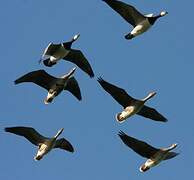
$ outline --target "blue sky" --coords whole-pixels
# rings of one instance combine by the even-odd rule
[[[0,12],[1,26],[1,69],[0,73],[1,77],[1,168],[0,179],[8,180],[13,179],[66,179],[73,180],[78,178],[85,180],[89,179],[98,180],[110,179],[115,180],[140,179],[191,179],[193,175],[194,161],[193,152],[194,144],[193,137],[194,117],[193,104],[194,80],[193,41],[192,34],[194,27],[192,17],[194,2],[172,1],[164,0],[143,2],[139,0],[124,1],[130,3],[146,14],[151,13],[157,14],[162,10],[167,10],[169,14],[158,21],[150,31],[130,41],[125,40],[124,35],[132,29],[125,21],[101,0],[86,0],[82,1],[72,0],[45,1],[19,0],[1,2]],[[91,64],[96,75],[94,79],[90,79],[87,75],[77,68],[75,76],[79,82],[83,99],[80,103],[70,93],[65,92],[58,96],[52,104],[46,106],[43,102],[47,92],[41,88],[30,83],[14,85],[13,81],[22,75],[33,70],[44,69],[49,73],[55,76],[61,76],[75,66],[68,62],[61,62],[52,68],[47,68],[37,63],[44,49],[50,41],[57,43],[69,40],[75,33],[81,33],[80,39],[72,47],[82,49]],[[142,98],[151,91],[156,91],[157,95],[146,104],[154,107],[169,119],[168,123],[158,123],[136,115],[132,117],[122,124],[118,124],[115,119],[115,114],[121,111],[122,107],[100,87],[95,79],[100,76],[112,83],[125,89],[133,97]],[[72,143],[75,149],[73,154],[60,150],[54,150],[46,156],[40,162],[36,162],[32,159],[36,153],[36,148],[23,138],[4,132],[4,127],[10,126],[32,126],[45,136],[53,136],[60,128],[65,127],[62,135]],[[136,154],[123,144],[117,135],[120,129],[132,136],[145,141],[156,147],[164,147],[176,142],[180,144],[175,151],[182,153],[175,158],[165,162],[145,173],[139,173],[139,166],[146,160]]]

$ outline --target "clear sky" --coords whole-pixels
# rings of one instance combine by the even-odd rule
[[[1,69],[0,73],[1,79],[1,103],[0,107],[1,121],[1,160],[0,179],[5,180],[61,179],[76,180],[103,180],[107,179],[116,180],[120,179],[125,180],[134,179],[138,180],[163,179],[193,179],[194,159],[193,153],[194,145],[193,137],[194,121],[193,99],[194,85],[193,35],[194,30],[193,19],[193,1],[184,1],[154,0],[146,1],[124,0],[135,6],[142,12],[146,14],[153,13],[157,14],[162,10],[166,10],[170,13],[158,21],[150,31],[130,41],[124,40],[124,35],[131,30],[131,26],[101,0],[59,0],[55,1],[51,0],[7,0],[1,2],[0,12],[1,26],[0,30],[1,42]],[[71,69],[75,65],[64,61],[49,69],[37,63],[45,47],[51,42],[58,43],[70,40],[76,32],[81,34],[79,40],[72,47],[81,49],[91,64],[95,73],[95,78],[91,79],[77,67],[75,74],[81,89],[83,100],[80,102],[69,93],[65,91],[49,105],[45,105],[43,101],[47,92],[41,88],[30,83],[14,85],[13,81],[25,73],[35,70],[44,69],[53,76],[61,76]],[[167,117],[169,121],[165,123],[155,122],[137,115],[132,117],[122,124],[116,123],[115,114],[121,111],[122,107],[100,87],[96,80],[101,75],[105,80],[125,89],[130,95],[136,98],[143,98],[151,91],[156,91],[157,95],[147,103]],[[32,126],[45,136],[54,136],[59,128],[65,127],[61,136],[67,138],[73,145],[76,151],[72,154],[61,150],[54,150],[37,163],[33,158],[36,153],[37,149],[24,138],[4,132],[4,127],[11,126]],[[135,153],[123,144],[117,134],[121,130],[129,135],[145,141],[156,147],[166,147],[175,142],[179,144],[175,151],[181,154],[175,158],[164,162],[145,173],[139,173],[139,166],[146,160]]]

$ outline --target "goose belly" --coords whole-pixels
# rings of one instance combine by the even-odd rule
[[[121,122],[126,119],[132,116],[137,113],[140,109],[139,107],[133,106],[130,106],[126,107],[120,114],[119,112],[119,117],[117,119]]]
[[[159,163],[165,159],[166,155],[167,154],[162,154],[164,153],[160,154],[162,153],[159,154],[152,158],[147,160],[145,164],[145,166],[150,167],[150,168],[155,166],[159,164]]]
[[[148,20],[147,18],[146,20],[145,20],[136,26],[131,32],[132,35],[135,36],[139,35],[147,31],[151,26],[151,25]]]
[[[46,155],[52,148],[52,146],[49,146],[45,144],[42,144],[38,150],[38,151],[35,157],[33,158],[36,160],[41,160],[45,154]]]
[[[65,57],[66,55],[67,57],[67,55],[70,51],[65,49],[64,47],[60,47],[50,58],[51,62],[56,62]]]

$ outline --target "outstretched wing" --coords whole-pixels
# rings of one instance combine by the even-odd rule
[[[34,128],[28,127],[9,127],[5,128],[5,131],[8,132],[21,136],[25,137],[27,139],[33,144],[38,146],[40,143],[44,143],[44,142],[47,138],[38,133]]]
[[[147,118],[149,118],[153,120],[158,121],[167,122],[167,119],[156,110],[154,108],[150,108],[150,107],[144,105],[142,108],[137,114],[143,116]]]
[[[129,136],[123,132],[121,130],[118,135],[119,135],[119,136],[123,142],[123,143],[129,147],[138,154],[146,158],[150,158],[151,157],[160,150],[153,147],[145,142],[139,140]]]
[[[43,70],[38,70],[36,71],[35,71],[28,73],[21,77],[16,80],[15,79],[15,84],[17,84],[25,82],[32,82],[48,90],[51,88],[53,81],[55,81],[58,79],[50,75]]]
[[[167,155],[164,160],[167,160],[175,157],[175,156],[179,155],[179,153],[173,152],[168,152]]]
[[[135,99],[128,95],[126,91],[125,90],[118,87],[112,84],[111,84],[104,80],[100,77],[99,79],[98,77],[98,81],[105,91],[109,93],[117,102],[125,108],[125,107],[129,106],[131,102],[135,100]]]
[[[60,138],[62,139],[58,139],[55,144],[54,147],[54,148],[58,148],[66,150],[70,152],[74,152],[74,150],[73,146],[70,144],[71,143],[64,138]]]
[[[71,77],[68,81],[66,87],[65,86],[64,90],[68,90],[70,92],[79,100],[81,100],[82,99],[81,94],[81,93],[77,80],[73,77]]]
[[[114,0],[102,0],[104,1],[113,9],[118,13],[129,23],[133,26],[134,26],[134,27],[145,19],[144,15],[140,13],[137,9],[130,5],[120,1]]]
[[[91,66],[88,61],[85,57],[83,53],[79,50],[71,49],[70,51],[63,59],[71,62],[75,64],[85,72],[91,77],[94,77],[94,74]]]

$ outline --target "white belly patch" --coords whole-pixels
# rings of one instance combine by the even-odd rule
[[[131,32],[132,35],[136,36],[141,34],[147,31],[151,26],[147,18],[146,20],[145,20],[135,27]]]
[[[66,55],[67,57],[67,55],[70,51],[65,49],[64,47],[60,47],[59,50],[58,49],[54,55],[50,57],[51,62],[56,62],[65,57]]]

